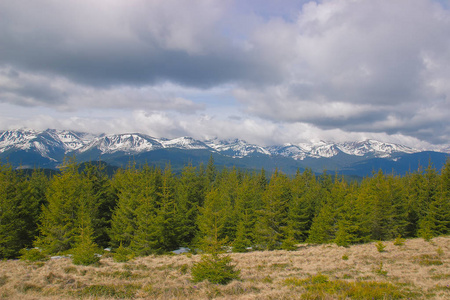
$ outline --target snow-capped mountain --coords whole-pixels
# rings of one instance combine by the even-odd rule
[[[205,142],[207,146],[216,151],[229,156],[237,158],[241,158],[247,156],[251,154],[258,154],[271,155],[272,153],[260,146],[249,144],[242,140],[237,139],[231,140],[221,140],[216,138],[216,139],[209,140]]]
[[[197,150],[196,159],[212,154],[217,155],[232,164],[234,159],[246,159],[255,163],[277,165],[282,160],[282,164],[293,168],[314,166],[318,169],[323,168],[335,169],[343,167],[349,168],[349,164],[361,164],[364,160],[379,159],[394,161],[401,160],[402,155],[425,153],[415,149],[401,145],[373,140],[357,141],[338,143],[327,142],[277,145],[268,147],[251,144],[239,139],[229,140],[214,139],[203,141],[197,140],[191,137],[182,137],[171,139],[152,137],[144,134],[136,133],[98,135],[73,131],[49,129],[44,131],[25,129],[0,131],[0,160],[23,166],[32,166],[37,164],[43,166],[54,167],[62,163],[64,156],[75,156],[84,161],[103,159],[112,163],[119,157],[123,163],[127,156],[133,155],[149,161],[157,159],[171,160],[171,155],[183,155],[184,161]],[[318,162],[326,161],[328,165],[333,160],[331,167]],[[178,152],[166,152],[171,149],[178,149]],[[440,153],[443,158],[449,155]],[[162,152],[166,153],[161,159]],[[343,165],[342,160],[348,165]]]
[[[362,157],[366,156],[382,158],[388,158],[397,153],[410,153],[408,154],[419,152],[419,150],[414,149],[401,145],[389,143],[385,143],[373,140],[367,140],[363,141],[353,142],[336,143],[326,142],[322,141],[314,144],[298,144],[300,145],[287,144],[283,146],[273,146],[269,148],[270,153],[292,158],[296,160],[303,160],[306,158],[329,158],[342,153],[349,155]]]
[[[279,155],[297,160],[302,160],[306,158],[329,158],[342,153],[355,156],[368,156],[386,158],[396,153],[415,153],[420,151],[401,145],[370,140],[354,142],[334,143],[322,141],[314,144],[289,144],[278,146],[263,147],[237,139],[229,140],[212,139],[205,141],[200,141],[187,136],[173,139],[155,138],[144,134],[136,133],[101,135],[96,135],[63,130],[50,129],[43,131],[21,129],[0,132],[0,153],[14,149],[39,152],[42,156],[47,157],[57,149],[65,154],[70,152],[81,153],[95,149],[102,154],[121,152],[128,154],[133,154],[168,148],[174,148],[186,150],[195,150],[201,149],[214,151],[235,158],[242,158],[252,154],[258,154],[271,156]]]
[[[190,137],[182,137],[173,139],[169,140],[167,139],[160,140],[160,142],[164,148],[175,148],[188,150],[203,149],[208,149],[209,147],[204,143],[200,141],[194,139]]]
[[[151,137],[146,135],[133,133],[134,134],[128,134],[108,135],[102,136],[95,138],[90,142],[86,144],[78,150],[82,153],[91,150],[96,149],[102,154],[121,152],[128,154],[132,154],[150,151],[158,149],[163,148],[162,144],[158,141]]]

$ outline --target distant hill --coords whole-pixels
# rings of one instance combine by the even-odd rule
[[[175,172],[188,163],[195,165],[206,163],[212,155],[218,166],[233,167],[252,170],[265,169],[269,172],[277,168],[288,174],[293,174],[299,169],[311,168],[316,174],[326,170],[352,176],[370,176],[372,172],[381,169],[386,173],[404,174],[409,171],[417,170],[420,166],[426,167],[430,161],[439,170],[450,155],[444,152],[422,151],[401,145],[371,140],[337,143],[325,142],[293,145],[289,144],[266,147],[248,143],[242,140],[224,140],[216,139],[201,141],[186,136],[174,139],[156,138],[144,134],[136,133],[101,135],[63,130],[50,129],[43,131],[22,129],[16,130],[0,131],[0,161],[9,163],[18,168],[33,168],[37,167],[55,169],[62,164],[64,157],[76,156],[77,162],[102,161],[113,167],[123,167],[131,163],[157,165],[163,167],[169,162]]]

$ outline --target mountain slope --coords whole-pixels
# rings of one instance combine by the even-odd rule
[[[201,141],[188,137],[181,137],[173,139],[156,138],[140,133],[97,135],[86,133],[50,129],[43,131],[21,129],[0,132],[0,160],[9,162],[15,166],[29,167],[38,166],[55,168],[62,163],[65,156],[76,156],[79,161],[103,160],[113,165],[123,166],[134,160],[139,164],[146,163],[163,165],[170,162],[175,169],[190,162],[195,165],[207,161],[212,154],[217,164],[225,166],[235,166],[247,169],[259,169],[263,167],[270,170],[278,167],[287,173],[294,173],[297,169],[311,168],[316,172],[321,172],[325,169],[334,172],[363,176],[370,175],[372,170],[381,168],[389,171],[393,169],[402,174],[417,167],[420,159],[422,165],[429,163],[423,159],[427,155],[438,170],[448,156],[446,153],[432,152],[423,152],[401,145],[371,140],[336,143],[322,141],[318,143],[277,145],[268,147],[251,144],[239,139],[229,140],[216,139]]]

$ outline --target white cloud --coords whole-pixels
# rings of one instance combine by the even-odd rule
[[[2,127],[25,124],[40,127],[63,127],[111,132],[142,131],[157,136],[192,135],[198,137],[237,137],[260,143],[295,142],[311,139],[339,140],[366,137],[403,140],[409,143],[447,143],[450,138],[450,54],[450,10],[435,0],[370,0],[276,1],[198,0],[187,1],[173,0],[110,0],[24,1],[3,0],[0,6],[0,107],[8,107],[9,114],[0,111]]]
[[[318,3],[312,2],[305,4],[295,23],[281,20],[270,22],[261,28],[254,39],[258,45],[262,45],[277,64],[284,65],[283,81],[263,86],[240,86],[234,94],[250,112],[265,118],[282,122],[305,122],[324,129],[336,127],[348,131],[401,133],[439,143],[446,142],[450,137],[450,126],[445,116],[450,113],[449,97],[450,73],[448,68],[450,41],[450,12],[431,1],[424,0],[406,1],[337,0]],[[423,125],[432,132],[439,124],[442,128],[435,134],[423,135]]]

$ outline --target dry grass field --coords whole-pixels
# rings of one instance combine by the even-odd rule
[[[435,238],[430,242],[426,242],[422,239],[409,239],[401,246],[394,245],[394,241],[382,243],[386,246],[384,252],[379,252],[375,243],[354,246],[347,248],[330,245],[300,245],[297,251],[272,251],[230,254],[237,268],[241,270],[241,280],[232,282],[226,285],[218,285],[207,282],[195,283],[191,281],[190,268],[193,263],[200,260],[200,255],[189,254],[140,257],[125,263],[116,263],[109,257],[103,257],[98,266],[76,266],[67,258],[32,263],[18,260],[0,261],[0,299],[190,299],[445,299],[450,299],[450,236]]]

